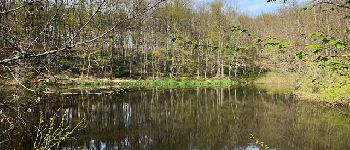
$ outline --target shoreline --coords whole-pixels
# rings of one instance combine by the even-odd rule
[[[76,86],[81,87],[92,87],[109,86],[130,87],[199,87],[214,86],[212,87],[228,86],[235,85],[236,81],[229,79],[217,79],[214,78],[210,79],[164,79],[148,80],[144,80],[122,79],[69,79],[65,81],[63,81],[63,84]]]
[[[107,78],[71,78],[59,79],[54,83],[45,83],[43,93],[47,94],[58,93],[64,93],[61,91],[70,90],[92,90],[90,91],[99,90],[119,90],[127,88],[150,88],[154,87],[167,88],[182,88],[189,87],[187,88],[200,87],[221,87],[252,85],[260,89],[264,90],[268,92],[277,92],[290,93],[294,95],[297,100],[329,107],[343,107],[350,108],[350,102],[345,102],[337,101],[331,102],[323,99],[320,93],[311,93],[299,91],[296,90],[296,84],[293,84],[296,82],[295,75],[289,75],[274,73],[267,74],[251,81],[247,82],[243,79],[241,83],[241,80],[234,80],[226,78],[211,78],[203,79],[205,78],[195,79],[191,78],[169,79],[165,78],[152,80],[151,79],[141,80],[122,78],[115,78],[111,79]],[[0,88],[7,87],[16,86],[15,82],[8,82],[11,84],[4,84]],[[52,85],[54,84],[59,84],[59,86]]]
[[[289,73],[281,73],[269,72],[264,76],[257,78],[254,82],[253,80],[253,84],[258,86],[262,84],[262,89],[266,89],[265,90],[274,92],[285,91],[289,92],[295,95],[296,99],[300,101],[305,101],[316,104],[315,103],[323,105],[330,107],[343,107],[350,108],[350,101],[344,101],[338,100],[334,101],[328,100],[323,96],[321,92],[315,92],[303,91],[299,89],[298,88],[298,78],[297,80],[298,75],[297,74]]]

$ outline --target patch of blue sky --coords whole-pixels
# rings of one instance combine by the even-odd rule
[[[263,13],[274,13],[278,11],[284,5],[286,5],[280,0],[279,2],[275,2],[267,3],[267,0],[231,0],[232,3],[242,12],[247,14],[251,16],[255,16],[259,15]],[[307,0],[297,0],[297,3],[301,5],[309,1]]]
[[[287,5],[282,2],[282,0],[277,0],[277,2],[273,2],[267,3],[267,0],[224,0],[226,4],[235,6],[239,11],[253,17],[256,16],[257,16],[263,13],[274,13],[278,11],[279,9],[285,5]],[[296,0],[296,2],[300,5],[307,3],[307,2],[311,0]],[[194,1],[201,2],[209,2],[214,0],[196,0]]]

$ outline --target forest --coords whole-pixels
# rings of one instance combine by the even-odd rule
[[[349,1],[320,2],[316,1],[301,6],[290,0],[277,14],[263,14],[253,18],[237,11],[233,6],[222,0],[218,0],[207,3],[187,0],[155,1],[136,0],[132,1],[97,1],[75,0],[73,1],[34,1],[28,2],[14,1],[2,1],[1,14],[1,73],[2,81],[6,82],[13,79],[12,74],[22,84],[26,86],[34,86],[39,79],[51,82],[55,77],[86,78],[92,77],[99,78],[117,78],[152,79],[185,77],[192,78],[240,78],[255,77],[267,72],[275,72],[287,74],[297,74],[300,84],[297,88],[304,92],[313,93],[323,93],[327,99],[337,101],[348,101],[349,79],[349,50],[347,44],[349,40]]]
[[[312,0],[301,4],[294,0],[267,0],[266,3],[283,3],[283,7],[274,13],[265,13],[255,16],[251,16],[241,11],[228,0],[213,0],[209,1],[189,0],[30,0],[0,0],[0,88],[4,89],[9,86],[15,86],[16,92],[14,99],[20,99],[18,90],[22,90],[39,95],[44,92],[49,93],[66,86],[73,81],[83,84],[102,81],[109,82],[117,80],[125,80],[134,82],[157,81],[199,81],[216,80],[217,82],[229,80],[241,85],[262,84],[268,84],[278,89],[288,86],[298,99],[316,101],[316,103],[324,103],[334,106],[350,107],[350,0]],[[5,109],[0,111],[2,123],[15,124],[13,120],[9,119]],[[0,100],[1,108],[14,105],[14,101]],[[11,133],[4,130],[4,135]],[[23,107],[17,104],[13,107]]]

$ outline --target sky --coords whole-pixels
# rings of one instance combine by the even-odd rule
[[[277,12],[279,8],[280,8],[284,5],[282,2],[282,0],[276,0],[280,2],[277,2],[267,3],[267,0],[225,0],[226,3],[230,3],[236,7],[243,13],[245,13],[253,17],[263,13],[272,13]],[[305,3],[310,0],[298,0],[296,1],[300,4],[305,4]],[[198,1],[204,1],[209,2],[213,0],[195,0]]]
[[[267,3],[267,0],[231,0],[237,7],[240,10],[245,13],[246,13],[251,16],[256,16],[262,13],[272,13],[278,11],[279,8],[283,6],[282,0],[279,2]],[[297,0],[299,4],[302,4],[308,1],[309,0]]]

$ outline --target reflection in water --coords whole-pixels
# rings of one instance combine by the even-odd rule
[[[123,111],[123,115],[124,125],[127,129],[130,125],[131,123],[131,108],[128,103],[123,103],[122,107]]]
[[[63,144],[64,149],[76,148],[89,149],[213,149],[240,149],[254,150],[260,148],[250,138],[250,133],[267,144],[273,149],[350,149],[350,124],[349,113],[337,111],[331,109],[315,107],[295,102],[290,94],[271,94],[251,88],[241,88],[219,88],[215,89],[209,88],[181,89],[133,89],[123,94],[92,96],[64,96],[59,98],[62,102],[46,104],[42,109],[51,110],[64,107],[67,114],[67,121],[73,125],[85,117],[87,125],[85,131],[80,133],[77,141],[70,141]]]

